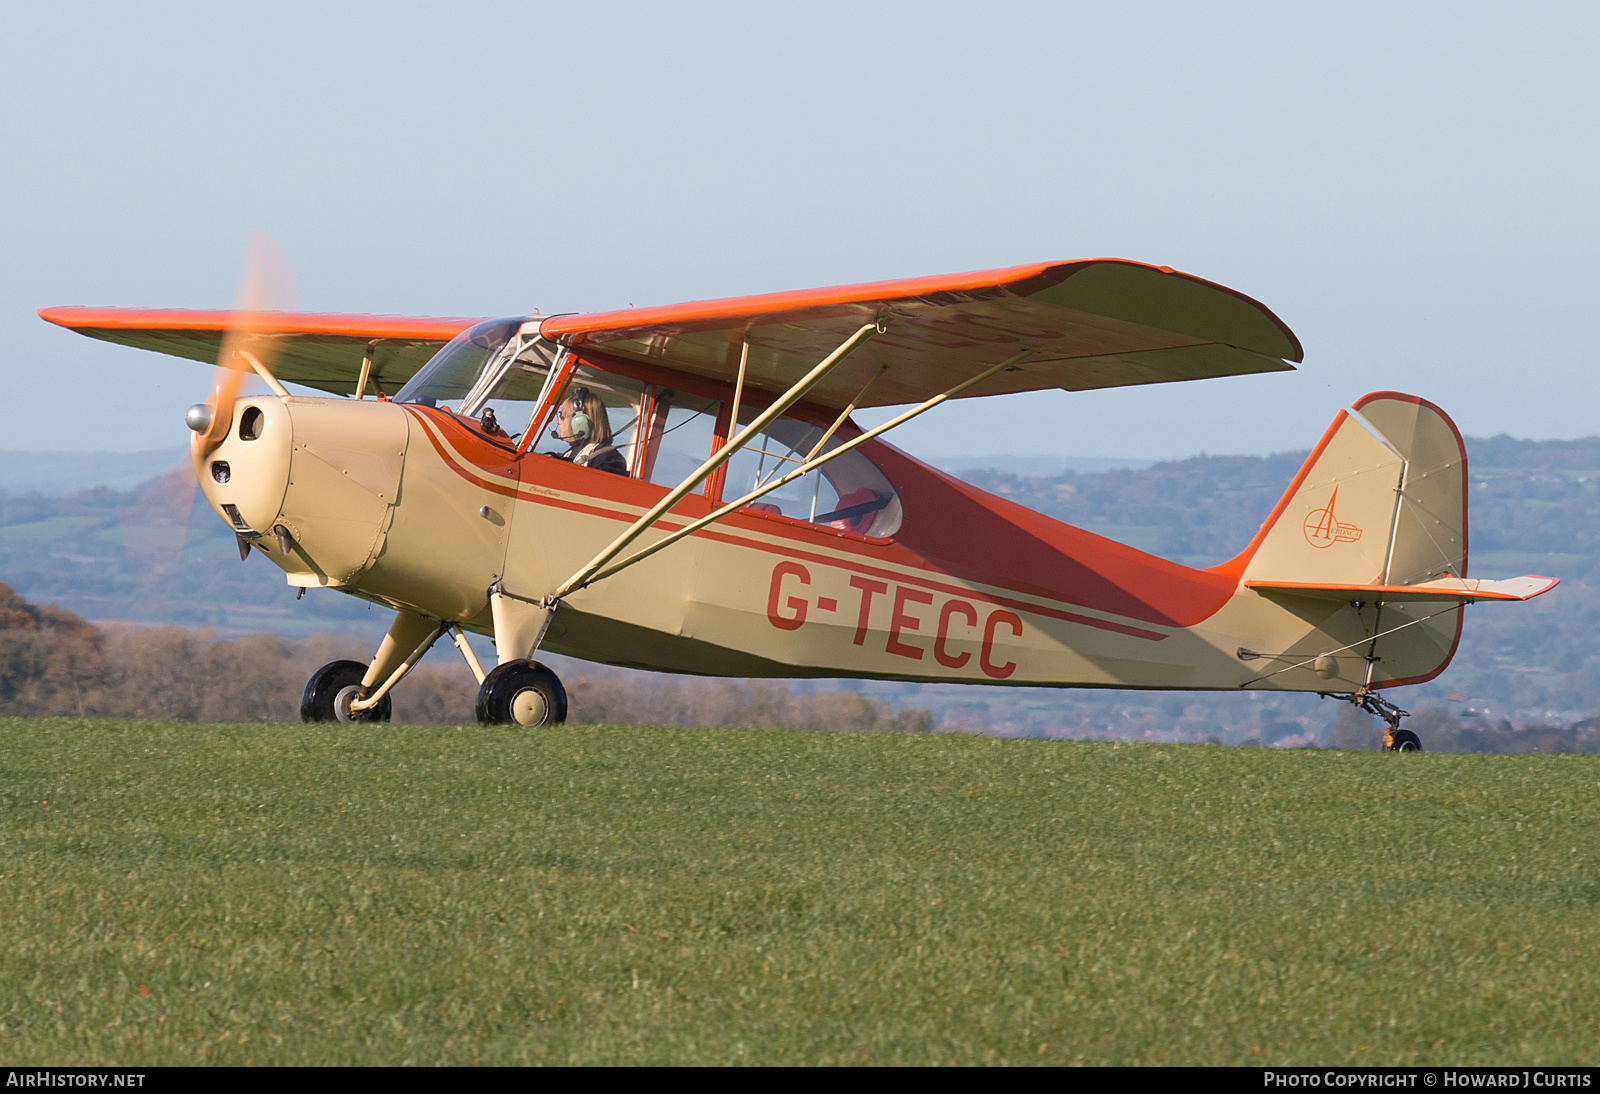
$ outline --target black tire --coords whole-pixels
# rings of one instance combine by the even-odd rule
[[[1388,750],[1399,752],[1419,752],[1423,750],[1418,736],[1412,731],[1402,729],[1394,731],[1391,735],[1392,744]]]
[[[556,674],[541,664],[526,659],[501,664],[489,672],[479,689],[476,704],[477,721],[484,725],[512,725],[532,728],[559,725],[565,721],[567,714],[567,698],[565,690]]]
[[[385,695],[376,707],[353,715],[348,708],[349,699],[364,694],[360,686],[369,666],[359,662],[345,660],[332,662],[317,670],[308,680],[301,700],[301,717],[303,722],[390,722],[392,713],[392,695]]]

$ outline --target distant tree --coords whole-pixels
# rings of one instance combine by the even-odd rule
[[[84,715],[87,695],[97,686],[104,667],[101,636],[95,627],[72,613],[54,606],[38,606],[23,599],[10,584],[0,584],[0,713],[16,716]]]
[[[1349,704],[1341,704],[1340,712],[1335,722],[1326,733],[1324,741],[1326,747],[1350,750],[1372,750],[1382,747],[1382,729],[1380,721]]]

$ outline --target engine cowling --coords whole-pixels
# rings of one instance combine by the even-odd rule
[[[389,402],[293,396],[285,399],[267,396],[242,399],[235,405],[232,427],[201,468],[201,486],[214,511],[238,533],[263,547],[296,585],[348,586],[355,583],[382,551],[400,489],[408,436],[404,411]]]

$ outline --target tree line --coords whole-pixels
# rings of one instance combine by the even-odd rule
[[[175,627],[95,626],[63,608],[31,604],[8,585],[0,584],[0,715],[19,717],[58,716],[177,720],[200,722],[268,722],[296,720],[305,679],[320,665],[342,658],[365,660],[371,653],[352,637],[324,632],[299,641],[265,633],[239,638],[217,638],[212,631]],[[588,666],[567,682],[572,721],[599,723],[869,731],[930,732],[934,722],[930,713],[843,690],[802,692],[779,682],[684,678]],[[444,642],[394,690],[394,721],[411,724],[457,724],[472,721],[477,682]]]
[[[298,641],[264,633],[238,638],[218,638],[211,631],[176,627],[95,626],[61,607],[31,604],[8,585],[0,584],[0,715],[18,717],[60,716],[219,722],[295,721],[304,682],[315,668],[331,660],[366,657],[359,638],[327,632]],[[936,729],[932,712],[843,689],[809,690],[774,681],[681,677],[587,665],[567,679],[572,720],[593,723],[928,733]],[[1144,716],[1107,724],[1089,718],[1078,725],[1022,735],[1291,747],[1376,748],[1382,731],[1372,719],[1343,705],[1320,726],[1279,717],[1271,709],[1225,722],[1194,717],[1192,698],[1172,693]],[[1408,722],[1430,750],[1491,753],[1600,752],[1600,717],[1570,725],[1523,725],[1429,704]],[[409,724],[457,724],[471,721],[477,682],[444,642],[394,692],[394,721]],[[995,732],[977,720],[947,718],[936,728],[948,732]]]

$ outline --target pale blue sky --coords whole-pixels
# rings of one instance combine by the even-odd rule
[[[466,315],[601,309],[1107,254],[1175,266],[1258,296],[1296,329],[1308,351],[1302,372],[1084,395],[1048,394],[938,410],[904,432],[901,445],[927,455],[996,453],[1157,457],[1308,448],[1338,407],[1377,387],[1411,391],[1441,402],[1467,433],[1569,438],[1599,431],[1600,385],[1590,336],[1596,232],[1597,7],[1590,5],[879,4],[842,4],[69,5],[6,5],[0,45],[0,366],[5,386],[0,449],[144,449],[184,443],[183,408],[205,395],[204,367],[77,338],[34,317],[47,304],[226,307],[253,227],[272,234],[290,259],[304,309]]]

